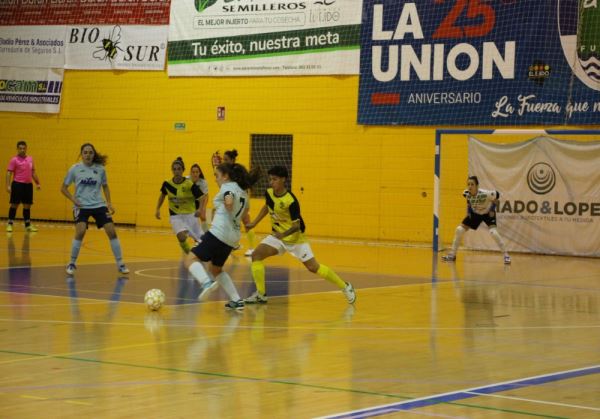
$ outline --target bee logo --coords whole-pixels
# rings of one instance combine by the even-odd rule
[[[97,47],[97,48],[93,54],[93,57],[100,60],[107,60],[112,61],[116,56],[119,51],[123,51],[118,45],[120,44],[121,32],[120,26],[115,26],[112,30],[108,37],[102,39],[102,46]]]

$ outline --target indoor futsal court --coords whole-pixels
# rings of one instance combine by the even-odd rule
[[[313,418],[317,417],[576,418],[600,417],[600,364],[600,263],[599,259],[513,254],[513,265],[503,266],[499,252],[463,252],[455,265],[438,263],[430,248],[329,240],[313,240],[314,252],[357,288],[357,302],[351,306],[331,284],[308,272],[289,256],[271,259],[267,266],[268,304],[249,306],[242,312],[224,310],[226,296],[219,290],[205,303],[195,301],[200,289],[181,267],[181,253],[169,232],[119,229],[131,274],[119,276],[103,231],[89,231],[76,275],[66,276],[63,262],[68,255],[73,228],[66,224],[41,224],[38,233],[27,233],[18,229],[2,238],[0,279],[1,387],[0,417],[272,417]],[[239,249],[226,265],[243,297],[254,291],[248,260]],[[160,311],[149,311],[143,303],[144,293],[150,288],[162,288],[168,299]]]
[[[0,419],[317,419],[402,418],[483,419],[600,419],[600,0],[0,0]]]

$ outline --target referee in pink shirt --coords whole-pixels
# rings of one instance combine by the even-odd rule
[[[31,156],[27,156],[27,143],[22,140],[17,143],[17,155],[10,160],[7,171],[6,180],[6,187],[7,191],[10,195],[10,205],[6,230],[8,232],[12,232],[14,222],[19,204],[23,204],[23,218],[25,223],[25,227],[28,232],[36,232],[37,228],[31,224],[31,220],[30,209],[33,202],[33,187],[32,180],[35,181],[38,191],[40,188],[40,182],[35,171],[33,160]]]

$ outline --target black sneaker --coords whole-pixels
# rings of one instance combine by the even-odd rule
[[[245,305],[243,301],[241,300],[237,300],[239,301],[229,301],[229,302],[225,304],[225,308],[227,309],[244,310]]]

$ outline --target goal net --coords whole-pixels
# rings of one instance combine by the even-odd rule
[[[436,141],[434,190],[433,251],[450,247],[456,228],[466,216],[466,204],[463,194],[468,176],[478,176],[481,189],[496,190],[500,192],[500,200],[496,208],[498,230],[505,240],[509,251],[590,256],[600,256],[600,248],[594,239],[596,228],[600,229],[600,171],[600,130],[436,130]],[[464,236],[463,247],[493,251],[497,248],[484,226]]]

